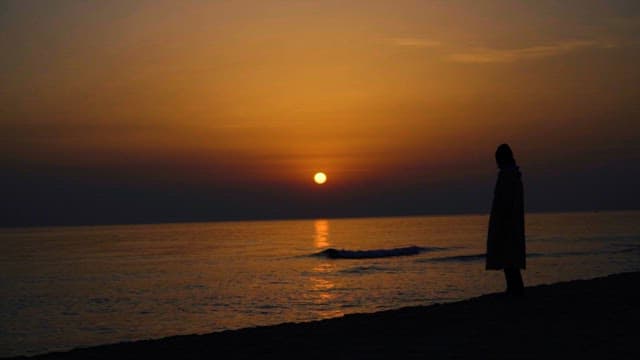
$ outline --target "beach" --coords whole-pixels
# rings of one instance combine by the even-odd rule
[[[514,298],[501,293],[491,294],[457,302],[405,308],[368,314],[353,314],[328,320],[300,323],[290,323],[200,335],[178,336],[161,339],[100,346],[38,356],[32,359],[86,359],[161,358],[201,359],[208,358],[328,358],[332,359],[413,358],[476,358],[509,359],[572,358],[636,358],[640,353],[637,342],[640,334],[638,326],[640,295],[636,288],[640,281],[640,272],[630,272],[587,280],[580,280],[528,287],[524,298]]]
[[[640,85],[640,1],[616,0],[562,1],[418,1],[414,0],[322,1],[245,0],[241,1],[44,1],[0,0],[0,215],[0,360],[7,359],[467,359],[640,359],[640,290]]]

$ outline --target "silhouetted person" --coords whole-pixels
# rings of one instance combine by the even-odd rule
[[[519,296],[524,295],[524,287],[520,269],[526,269],[523,187],[519,168],[516,164],[512,151],[507,144],[502,144],[497,149],[495,156],[499,170],[498,177],[494,192],[487,239],[486,270],[504,270],[507,286],[507,294]]]

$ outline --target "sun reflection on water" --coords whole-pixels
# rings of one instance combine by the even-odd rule
[[[312,270],[315,276],[310,277],[309,297],[315,309],[315,314],[320,318],[328,318],[342,316],[344,312],[336,308],[337,304],[336,288],[336,284],[331,277],[335,271],[335,264],[329,260],[315,265]],[[314,220],[314,226],[313,241],[316,248],[321,249],[330,247],[329,236],[329,220]]]
[[[314,244],[316,248],[326,248],[330,246],[329,239],[329,224],[328,220],[315,220],[314,225],[314,229],[315,229],[313,238],[314,240]]]
[[[312,290],[321,292],[325,292],[330,290],[334,288],[335,284],[331,281],[326,279],[318,278],[311,278],[312,284]],[[323,294],[325,293],[321,294],[321,295],[323,299],[328,299],[332,298],[331,294]]]

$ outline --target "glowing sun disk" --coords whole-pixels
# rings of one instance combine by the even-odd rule
[[[323,184],[327,181],[327,177],[325,173],[321,172],[319,172],[314,175],[314,182],[317,184]]]

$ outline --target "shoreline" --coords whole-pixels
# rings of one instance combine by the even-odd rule
[[[166,358],[324,358],[364,359],[379,358],[481,358],[538,359],[542,357],[561,358],[639,358],[640,348],[637,343],[640,338],[640,292],[635,289],[640,283],[640,272],[629,272],[586,280],[576,280],[526,288],[526,298],[513,298],[500,293],[490,294],[455,302],[403,308],[372,313],[349,314],[342,317],[302,323],[290,323],[217,332],[201,335],[182,335],[153,340],[146,340],[105,345],[10,359],[102,359],[151,357]]]

